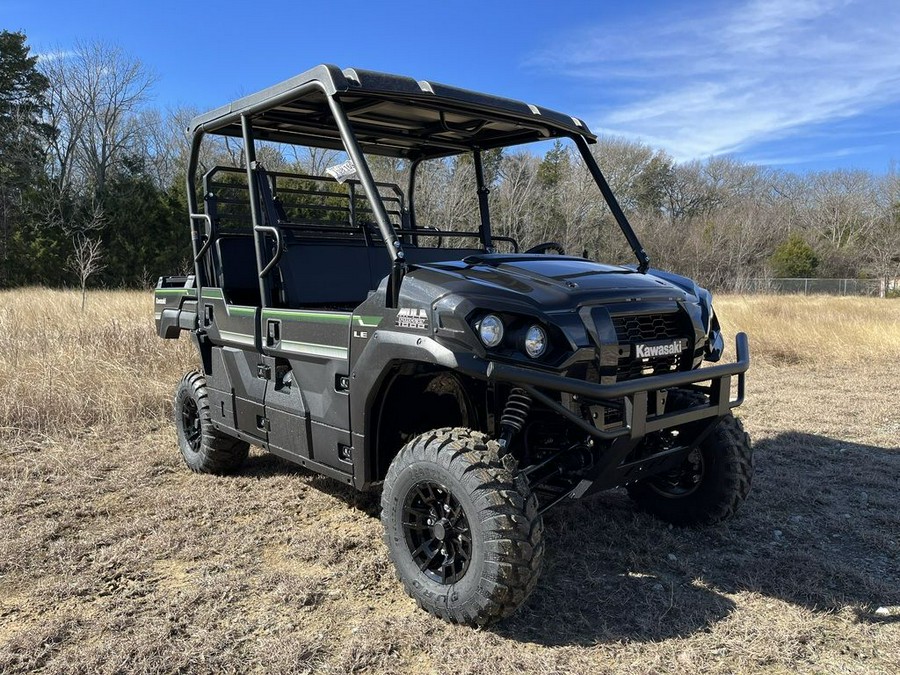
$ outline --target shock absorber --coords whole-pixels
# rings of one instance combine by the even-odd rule
[[[506,448],[512,440],[516,433],[522,430],[530,412],[532,400],[526,391],[518,387],[514,387],[510,392],[500,420],[500,429],[501,433],[499,441],[501,448]]]

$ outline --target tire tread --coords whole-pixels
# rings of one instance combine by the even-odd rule
[[[449,622],[483,626],[510,616],[525,600],[534,588],[539,577],[544,555],[543,524],[538,512],[537,499],[524,482],[516,480],[512,462],[500,455],[499,446],[483,433],[464,428],[445,428],[422,434],[405,445],[391,464],[384,482],[383,513],[385,520],[385,540],[399,580],[421,608]],[[437,605],[419,596],[415,588],[399,571],[398,561],[391,546],[389,525],[384,515],[389,510],[389,496],[401,473],[408,465],[417,460],[430,461],[444,466],[463,481],[473,481],[478,485],[472,492],[482,525],[491,534],[482,540],[485,550],[485,571],[477,592],[465,604],[454,607]]]
[[[179,446],[186,463],[191,470],[197,473],[226,474],[234,472],[243,464],[249,452],[249,443],[218,431],[212,426],[208,391],[205,376],[195,369],[185,374],[176,389],[173,408],[174,420],[179,430],[181,422],[180,418],[179,403],[182,396],[191,397],[195,400],[201,421],[201,442],[199,450],[195,451],[190,448],[178,433]],[[199,461],[189,461],[193,458]]]
[[[668,522],[679,525],[705,525],[717,523],[732,517],[750,493],[754,466],[752,444],[739,419],[729,413],[720,420],[716,427],[700,446],[702,451],[712,445],[718,459],[721,463],[717,471],[718,481],[711,489],[701,494],[696,492],[683,498],[683,503],[676,498],[667,498],[659,495],[644,481],[628,486],[628,493],[640,508]],[[686,391],[675,391],[670,393],[670,400],[674,399],[677,406],[684,407],[707,399],[702,394]]]

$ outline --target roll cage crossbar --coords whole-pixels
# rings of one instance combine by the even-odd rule
[[[284,82],[195,118],[191,123],[191,150],[186,179],[195,273],[199,286],[209,285],[201,261],[213,240],[213,225],[208,214],[199,211],[196,187],[200,147],[205,134],[231,136],[243,139],[253,237],[259,273],[259,289],[263,308],[272,305],[272,286],[269,274],[281,256],[283,239],[278,223],[265,213],[261,190],[266,189],[256,157],[256,141],[269,141],[346,151],[354,165],[391,264],[386,302],[391,307],[397,306],[400,284],[407,267],[401,236],[411,231],[413,238],[428,232],[416,228],[413,190],[420,161],[472,152],[480,216],[479,235],[484,251],[493,251],[493,241],[506,239],[492,236],[482,157],[482,151],[540,140],[565,137],[573,139],[592,176],[637,259],[639,272],[649,269],[649,260],[588,147],[597,140],[582,121],[542,107],[429,82],[376,72],[322,65]],[[410,162],[407,227],[395,228],[365,158],[366,153],[407,158]],[[266,246],[267,237],[274,239],[274,250]]]

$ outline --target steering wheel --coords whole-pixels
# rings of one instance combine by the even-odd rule
[[[443,238],[438,228],[433,226],[418,226],[417,228],[419,236],[431,236],[436,238],[436,243],[435,248],[441,248],[443,242]]]
[[[556,251],[557,254],[562,255],[566,255],[562,245],[556,242],[543,242],[528,249],[523,253],[528,254],[545,254],[549,251]]]

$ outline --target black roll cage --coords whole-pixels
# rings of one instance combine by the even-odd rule
[[[202,259],[216,237],[210,215],[199,211],[196,188],[200,147],[205,134],[240,136],[243,142],[261,306],[272,307],[272,285],[268,273],[276,265],[284,247],[278,223],[265,216],[261,202],[260,167],[256,159],[256,140],[265,140],[345,150],[356,168],[359,184],[365,192],[391,264],[386,302],[389,307],[397,307],[400,284],[407,269],[401,236],[423,234],[416,224],[414,194],[417,169],[423,160],[472,152],[480,216],[479,235],[484,251],[493,252],[493,240],[509,240],[492,234],[481,151],[544,139],[567,137],[574,141],[593,178],[638,261],[638,272],[646,272],[650,265],[648,257],[588,147],[597,140],[581,121],[537,106],[408,78],[352,69],[342,71],[333,66],[319,66],[292,79],[194,119],[191,124],[191,146],[186,178],[195,275],[199,286],[208,285]],[[411,160],[408,195],[408,227],[395,228],[365,158],[366,149],[374,154],[401,156]],[[415,115],[403,116],[406,106],[439,117],[436,123],[421,122]],[[270,253],[264,238],[274,238],[274,250]],[[384,107],[393,117],[371,112]],[[410,130],[420,133],[421,142],[416,142]],[[359,119],[357,124],[352,123],[348,111]],[[397,128],[405,122],[411,129]],[[450,121],[452,115],[464,121]]]

